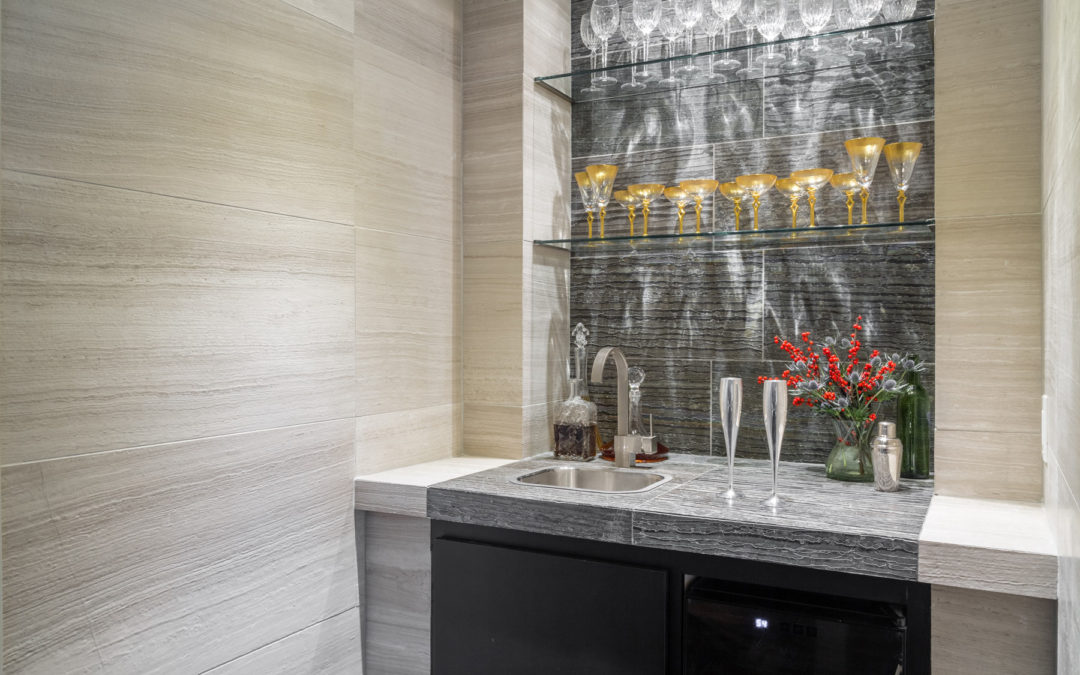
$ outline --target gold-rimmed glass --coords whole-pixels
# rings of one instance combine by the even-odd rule
[[[720,184],[719,189],[720,193],[727,199],[733,203],[733,207],[735,219],[735,231],[740,231],[741,202],[749,193],[743,188],[739,186],[735,181]]]
[[[605,237],[604,232],[606,212],[606,207],[611,198],[616,174],[618,170],[616,166],[610,165],[591,165],[586,167],[586,172],[593,185],[595,202],[600,214],[600,222],[601,238]]]
[[[678,233],[683,235],[683,224],[686,207],[691,200],[690,195],[680,187],[667,187],[664,191],[664,197],[670,202],[676,205],[678,209]]]
[[[699,179],[697,180],[689,180],[680,182],[680,187],[688,193],[695,203],[696,225],[696,232],[701,233],[701,217],[703,200],[715,192],[719,186],[719,182],[712,179]]]
[[[906,199],[906,194],[916,161],[921,151],[922,144],[915,142],[898,142],[884,146],[884,152],[890,171],[891,177],[898,192],[897,199],[899,207],[899,222],[904,223],[904,210]]]
[[[780,192],[789,198],[792,217],[792,228],[797,228],[797,212],[799,208],[798,201],[806,192],[793,176],[786,178],[778,178],[775,183],[775,188]]]
[[[848,211],[848,226],[853,225],[853,215],[854,195],[859,185],[854,173],[834,173],[829,182],[832,187],[842,194],[846,196],[846,204]]]
[[[737,176],[736,181],[737,185],[745,189],[753,199],[754,219],[754,230],[759,230],[758,214],[761,196],[773,187],[777,179],[776,175],[766,174],[752,174],[750,175]]]
[[[642,202],[643,224],[643,236],[648,236],[648,219],[650,212],[650,206],[651,202],[658,198],[663,194],[665,187],[663,184],[637,184],[628,186],[628,191]]]
[[[834,173],[832,169],[817,168],[797,171],[792,173],[791,176],[797,183],[801,187],[806,191],[808,204],[810,211],[810,228],[816,227],[815,211],[816,199],[816,194],[817,190],[827,184]]]
[[[594,210],[596,207],[595,192],[594,187],[587,173],[583,171],[574,174],[580,192],[584,207],[586,211],[588,227],[588,238],[592,239],[593,235]]]
[[[641,203],[639,199],[632,194],[627,190],[621,190],[613,192],[613,198],[627,208],[629,216],[629,232],[630,236],[634,236],[634,232],[636,212],[636,207]]]
[[[885,143],[885,139],[877,137],[863,137],[849,140],[845,142],[845,147],[850,157],[854,174],[859,185],[862,204],[862,215],[861,224],[868,224],[867,217],[867,206],[869,191],[883,147]]]

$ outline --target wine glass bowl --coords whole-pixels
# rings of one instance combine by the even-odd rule
[[[798,0],[800,19],[805,27],[808,35],[814,36],[812,44],[806,50],[810,55],[816,57],[822,55],[826,50],[821,44],[817,35],[823,31],[832,16],[833,8],[833,0]],[[847,0],[836,0],[844,3]]]
[[[636,214],[636,207],[641,204],[641,201],[627,190],[621,190],[613,192],[613,198],[628,210],[629,230],[630,237],[635,235],[634,229]]]
[[[680,182],[680,187],[688,193],[695,203],[696,225],[696,232],[701,233],[701,217],[703,200],[715,192],[719,186],[719,182],[712,179],[699,179],[697,180],[688,180]]]
[[[574,174],[587,216],[588,230],[588,237],[590,240],[593,236],[594,209],[596,208],[595,190],[587,172],[583,171]]]
[[[853,172],[860,187],[860,192],[862,203],[862,215],[861,224],[868,224],[867,217],[867,204],[869,192],[880,156],[886,140],[878,137],[862,137],[849,140],[845,142],[845,147],[851,160]]]
[[[790,202],[790,208],[792,215],[792,228],[797,228],[797,212],[799,207],[798,200],[807,192],[793,176],[785,178],[778,178],[775,183],[775,188],[782,194],[788,197]]]
[[[612,194],[615,178],[618,170],[616,166],[610,165],[590,165],[585,168],[590,181],[593,185],[595,202],[600,214],[600,221],[601,237],[603,237],[606,213],[606,207],[610,200]]]
[[[656,199],[662,196],[665,188],[665,184],[637,184],[628,186],[628,191],[640,200],[642,205],[643,221],[643,236],[648,236],[648,219],[650,212],[650,204]]]
[[[893,182],[898,192],[897,199],[899,206],[899,222],[904,223],[904,210],[906,199],[906,194],[913,171],[914,166],[921,152],[922,144],[915,142],[899,142],[885,145],[883,149]]]
[[[797,171],[791,175],[795,182],[806,191],[808,203],[810,211],[810,227],[816,227],[815,209],[816,205],[816,194],[817,190],[827,184],[834,173],[832,169],[817,168]]]
[[[853,223],[853,216],[854,194],[860,187],[854,173],[834,173],[830,180],[830,185],[840,193],[846,197],[846,204],[848,211],[848,221],[847,223],[850,227]]]
[[[680,187],[671,186],[665,189],[663,194],[666,199],[677,207],[678,211],[678,233],[683,235],[683,222],[685,214],[685,209],[687,205],[691,200],[690,196],[685,190]]]
[[[760,204],[760,197],[773,187],[777,179],[776,175],[766,174],[751,174],[737,177],[735,182],[741,187],[746,190],[753,200],[754,218],[754,231],[759,229],[758,213]]]
[[[718,189],[724,197],[733,203],[733,207],[735,219],[735,231],[740,231],[741,202],[749,193],[735,182],[731,181],[720,184]]]
[[[753,2],[756,27],[766,42],[771,43],[777,39],[786,25],[788,4],[786,0],[747,0]],[[760,63],[764,66],[777,66],[785,60],[783,56],[775,51],[774,45],[770,44],[766,47],[766,53],[760,57]]]
[[[601,67],[604,71],[593,81],[603,85],[609,85],[618,82],[615,78],[608,75],[606,70],[608,65],[608,41],[616,32],[620,24],[621,10],[618,0],[593,0],[590,11],[590,19],[593,30],[601,44]]]

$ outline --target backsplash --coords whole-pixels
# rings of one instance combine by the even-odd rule
[[[933,392],[934,332],[934,242],[923,232],[897,232],[884,238],[853,236],[842,241],[777,243],[669,242],[668,246],[609,245],[574,252],[571,262],[571,325],[580,321],[589,328],[591,349],[610,344],[622,346],[630,363],[646,369],[642,407],[646,420],[651,412],[657,435],[676,452],[725,455],[721,429],[711,414],[720,377],[742,376],[745,389],[738,456],[766,457],[758,375],[780,375],[784,354],[772,344],[774,334],[793,339],[808,329],[818,337],[846,335],[855,316],[864,315],[863,344],[886,352],[917,353],[931,366],[923,381]],[[904,58],[889,59],[879,53],[860,66],[843,63],[816,72],[685,87],[681,90],[576,102],[573,107],[573,167],[576,172],[593,163],[618,165],[616,190],[640,181],[673,184],[685,179],[715,177],[723,182],[748,173],[786,174],[818,166],[850,171],[843,140],[864,135],[924,143],[908,194],[907,221],[934,217],[934,154],[932,22],[909,26],[904,35],[918,46]],[[823,462],[834,441],[831,425],[801,408],[791,410],[781,458],[794,461]],[[896,195],[883,157],[879,165],[868,210],[869,222],[896,221]],[[818,194],[817,219],[820,225],[846,224],[847,212],[843,197],[827,186]],[[718,194],[704,204],[702,230],[734,230],[732,205]],[[787,199],[774,190],[761,199],[762,228],[790,225]],[[590,386],[600,409],[601,432],[609,439],[614,427],[614,399],[610,385]],[[672,232],[675,225],[675,207],[660,199],[651,211],[649,233]],[[573,1],[574,67],[588,63],[576,29],[590,0]],[[608,209],[607,235],[629,233],[625,209],[614,202]],[[574,236],[585,236],[585,214],[575,186],[572,207]],[[625,59],[625,43],[611,42],[614,64]],[[805,198],[799,212],[800,228],[809,224]],[[752,210],[744,206],[742,227],[752,227]],[[826,43],[843,52],[843,38],[831,38]],[[932,12],[932,4],[920,2],[919,15]],[[692,231],[694,219],[690,208],[685,225]]]

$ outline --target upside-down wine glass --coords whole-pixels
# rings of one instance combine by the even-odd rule
[[[638,45],[642,42],[643,36],[640,30],[632,19],[629,11],[624,11],[621,23],[621,31],[624,38],[630,47],[629,58],[629,62],[633,64],[635,59]],[[631,81],[621,85],[621,90],[638,90],[646,88],[646,85],[637,81],[637,66],[631,65],[630,69],[631,75]]]
[[[664,197],[670,202],[676,206],[678,210],[678,234],[683,234],[683,223],[685,214],[685,210],[691,199],[690,195],[680,187],[667,187],[664,191]]]
[[[754,221],[754,231],[759,229],[758,213],[760,204],[760,197],[769,191],[778,179],[775,175],[767,174],[750,174],[736,177],[736,183],[745,190],[753,199]]]
[[[789,198],[792,217],[792,229],[797,228],[797,212],[799,208],[798,201],[805,193],[804,188],[791,176],[786,178],[778,178],[775,183],[775,188],[781,193]]]
[[[913,16],[917,5],[917,0],[884,0],[881,11],[884,19],[888,22],[896,22],[908,20]],[[915,46],[912,42],[903,40],[903,31],[905,25],[894,26],[896,41],[886,47],[895,53],[902,54],[912,51]]]
[[[894,184],[898,192],[897,199],[899,207],[899,222],[904,223],[904,210],[906,199],[906,194],[912,174],[914,166],[922,148],[922,144],[915,142],[899,142],[885,145],[883,150],[887,161]]]
[[[661,0],[633,0],[632,11],[633,19],[643,36],[643,61],[648,61],[650,57],[650,40],[653,32],[659,24],[662,10]],[[652,77],[649,67],[646,63],[643,67],[643,76],[647,79]]]
[[[856,25],[866,27],[872,23],[882,8],[883,0],[847,0],[851,9]],[[881,40],[871,35],[869,29],[862,31],[856,42],[860,47],[871,49],[881,45]]]
[[[594,210],[596,207],[595,190],[587,172],[582,171],[574,174],[580,193],[584,207],[586,211],[588,227],[588,237],[590,240],[593,236]]]
[[[868,224],[867,217],[867,203],[869,195],[869,191],[883,147],[886,139],[875,137],[863,137],[845,141],[845,147],[851,160],[854,175],[861,189],[860,194],[862,202],[862,213],[861,224]]]
[[[716,50],[716,38],[724,24],[723,20],[713,11],[711,7],[706,7],[702,14],[701,25],[702,32],[706,35],[709,41],[709,63],[707,75],[709,79],[723,79],[723,75],[716,72],[715,52]]]
[[[733,203],[733,209],[735,220],[735,227],[734,231],[740,231],[741,202],[749,193],[736,182],[733,181],[724,183],[719,186],[719,190],[724,197]]]
[[[724,56],[715,64],[715,68],[725,71],[736,70],[741,67],[741,62],[733,57],[727,52],[731,47],[731,21],[736,15],[740,7],[742,0],[710,0],[714,12],[723,22],[723,42]]]
[[[833,0],[799,0],[799,8],[800,18],[809,35],[814,36],[811,46],[806,49],[807,53],[815,57],[822,56],[827,50],[821,45],[819,35],[824,29],[832,16]]]
[[[641,203],[639,199],[627,190],[620,190],[613,193],[614,199],[628,209],[629,232],[630,236],[634,236],[634,229],[636,213],[636,207]]]
[[[810,228],[816,227],[815,213],[816,197],[817,190],[827,184],[834,172],[830,169],[817,168],[797,171],[791,175],[801,187],[806,191],[808,199],[808,203],[810,211]]]
[[[677,17],[686,33],[686,55],[694,54],[694,29],[702,17],[703,13],[703,0],[673,0]],[[679,67],[678,71],[683,74],[691,74],[699,70],[692,59],[687,59],[683,65]]]
[[[830,180],[830,185],[840,193],[846,197],[846,204],[848,212],[848,217],[847,226],[853,225],[853,217],[854,195],[859,185],[854,173],[834,173]]]
[[[589,13],[587,12],[582,15],[580,22],[580,33],[583,44],[590,52],[590,82],[589,86],[582,89],[581,93],[592,93],[601,92],[600,88],[596,86],[598,76],[596,72],[597,64],[597,49],[599,46],[599,40],[592,28]]]
[[[610,200],[616,175],[618,170],[616,166],[610,165],[591,165],[586,167],[586,171],[594,189],[594,198],[600,214],[600,223],[601,239],[604,235],[606,212],[606,206]]]
[[[601,65],[602,71],[596,82],[606,85],[614,84],[617,80],[613,77],[609,76],[607,72],[608,62],[608,41],[616,32],[619,26],[621,13],[618,0],[593,0],[590,12],[591,25],[601,43]]]
[[[680,187],[688,193],[695,202],[696,228],[697,233],[701,233],[701,217],[703,200],[716,191],[719,185],[718,181],[711,179],[700,179],[698,180],[689,180],[680,182]]]
[[[778,38],[786,23],[787,15],[787,0],[753,0],[757,27],[763,38],[767,43],[771,43]],[[783,56],[775,51],[775,45],[767,44],[765,53],[761,57],[759,61],[762,66],[777,66],[785,60]]]
[[[676,42],[681,36],[683,31],[682,26],[675,13],[674,7],[669,5],[663,8],[662,14],[659,25],[660,32],[667,42],[668,51],[667,58],[667,68],[668,76],[659,82],[662,84],[669,85],[674,85],[678,83],[674,73],[674,67],[671,60],[676,56]]]
[[[664,194],[665,185],[661,184],[636,184],[628,186],[629,192],[641,200],[643,217],[643,236],[648,236],[648,220],[650,212],[650,203]]]

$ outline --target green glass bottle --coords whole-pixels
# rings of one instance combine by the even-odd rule
[[[903,445],[901,473],[902,477],[924,479],[930,477],[930,453],[931,397],[921,383],[919,373],[914,371],[908,371],[905,375],[905,381],[912,386],[912,392],[899,397],[897,405],[897,418],[898,435]]]

